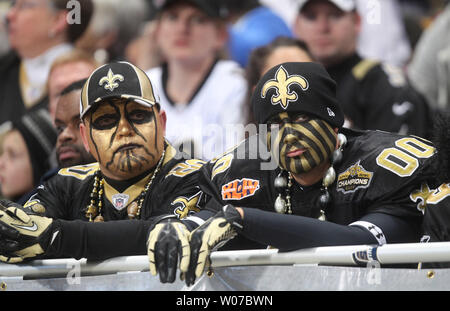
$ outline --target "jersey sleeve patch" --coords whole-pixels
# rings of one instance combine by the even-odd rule
[[[254,195],[260,188],[260,184],[259,180],[257,180],[246,178],[236,179],[222,186],[222,191],[221,189],[222,196],[222,200],[240,200]]]
[[[368,171],[360,164],[360,160],[357,163],[351,166],[338,176],[337,181],[337,191],[342,191],[340,192],[347,193],[354,192],[361,188],[367,188],[370,184],[373,176],[373,172]]]

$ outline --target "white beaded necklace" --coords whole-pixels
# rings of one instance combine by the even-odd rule
[[[322,193],[319,198],[320,213],[321,215],[317,218],[325,221],[325,210],[329,205],[331,201],[331,196],[328,189],[334,182],[336,178],[336,173],[334,166],[339,164],[342,160],[343,156],[343,148],[347,143],[347,139],[344,134],[338,133],[339,148],[334,151],[331,157],[331,164],[322,180],[322,187],[321,189]],[[283,169],[274,181],[274,185],[279,194],[274,203],[274,208],[277,213],[286,214],[284,213],[292,214],[292,210],[290,190],[292,186],[292,174]]]

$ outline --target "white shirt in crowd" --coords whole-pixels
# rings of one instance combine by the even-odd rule
[[[172,103],[166,94],[163,83],[163,67],[157,67],[150,69],[146,72],[160,97],[160,103],[167,116],[166,133],[167,140],[177,148],[184,143],[183,151],[189,151],[191,141],[194,147],[193,156],[207,160],[211,159],[221,154],[238,143],[243,139],[244,104],[247,87],[243,70],[237,63],[227,60],[218,60],[207,77],[192,98],[189,103]]]

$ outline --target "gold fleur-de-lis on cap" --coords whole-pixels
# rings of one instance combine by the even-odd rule
[[[265,83],[262,89],[261,93],[261,97],[264,99],[269,89],[274,88],[276,89],[276,94],[272,96],[271,101],[273,106],[279,104],[284,108],[282,109],[287,109],[289,102],[297,100],[298,94],[294,91],[290,92],[290,86],[293,84],[298,84],[304,92],[308,89],[309,85],[308,81],[304,77],[300,75],[293,75],[289,76],[288,73],[283,66],[280,66],[276,73],[275,78],[270,80]]]
[[[124,77],[122,75],[118,74],[114,74],[110,68],[106,77],[105,75],[101,80],[100,78],[99,85],[101,86],[106,83],[107,84],[103,87],[106,89],[111,91],[112,92],[115,88],[119,87],[119,85],[116,81],[122,82],[124,81]]]

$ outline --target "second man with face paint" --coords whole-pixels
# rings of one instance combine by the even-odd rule
[[[435,149],[431,142],[415,136],[405,136],[379,131],[355,131],[343,127],[344,117],[336,98],[336,85],[324,68],[316,63],[287,62],[273,67],[262,77],[256,86],[251,100],[255,120],[261,125],[267,125],[267,131],[260,130],[259,135],[250,137],[236,148],[216,159],[210,161],[202,167],[199,180],[206,199],[211,198],[205,207],[219,212],[189,234],[189,249],[183,252],[184,257],[190,257],[188,268],[179,265],[188,285],[193,284],[208,266],[210,252],[222,246],[221,250],[275,247],[282,251],[288,251],[305,248],[327,246],[419,242],[423,214],[420,208],[426,196],[426,190],[434,186],[435,180],[431,169],[436,161]],[[156,263],[157,271],[164,274],[172,263],[160,256]],[[265,144],[270,151],[270,157],[257,152]],[[158,245],[149,253],[150,257],[162,250]],[[221,246],[234,237],[227,245]]]

